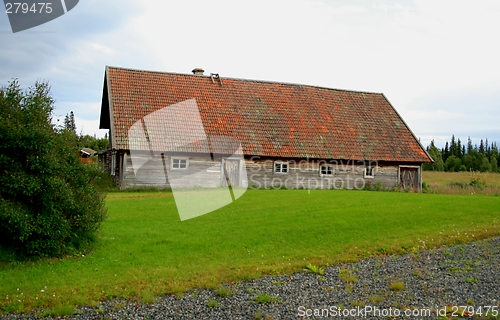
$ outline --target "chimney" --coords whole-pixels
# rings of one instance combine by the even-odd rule
[[[201,68],[196,68],[192,70],[193,74],[197,76],[202,76],[204,72],[205,71]]]

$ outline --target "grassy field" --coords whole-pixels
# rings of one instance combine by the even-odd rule
[[[470,183],[472,179],[478,179],[483,180],[486,185],[491,185],[500,186],[500,174],[498,173],[484,172],[486,173],[474,172],[447,172],[427,171],[423,171],[423,181],[430,183],[434,183],[438,184],[443,185],[449,184],[455,182]]]
[[[427,185],[426,193],[453,194],[475,194],[500,196],[500,173],[461,172],[447,172],[425,171],[423,173],[423,180]]]
[[[31,309],[52,308],[69,311],[76,305],[96,305],[100,300],[123,297],[151,303],[156,295],[178,293],[191,288],[217,288],[221,283],[255,278],[265,274],[274,274],[302,270],[307,264],[322,265],[353,261],[365,257],[394,252],[414,251],[439,245],[466,241],[500,234],[500,197],[475,195],[453,195],[331,190],[248,190],[240,199],[225,207],[203,216],[180,222],[171,192],[110,193],[107,198],[109,218],[104,222],[99,244],[94,252],[85,255],[31,262],[5,262],[0,264],[0,309],[4,312],[26,311]]]

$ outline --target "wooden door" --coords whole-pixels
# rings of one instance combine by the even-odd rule
[[[239,181],[240,179],[240,160],[238,160],[224,159],[224,165],[223,163],[224,169],[224,175],[223,180],[222,182],[223,186],[228,186],[228,184],[233,187],[236,187],[240,185]]]
[[[409,167],[400,167],[400,185],[404,190],[408,190],[419,191],[420,187],[419,170],[419,168]]]

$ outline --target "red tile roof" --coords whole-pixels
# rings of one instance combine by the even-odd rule
[[[168,106],[195,99],[207,136],[222,136],[233,137],[241,142],[244,154],[251,155],[279,157],[392,161],[407,162],[431,162],[430,158],[404,121],[383,94],[332,89],[305,85],[228,78],[212,81],[211,77],[106,67],[100,128],[111,128],[112,145],[116,149],[130,149],[128,131],[133,124],[152,113]],[[186,117],[180,121],[186,126],[191,125]]]

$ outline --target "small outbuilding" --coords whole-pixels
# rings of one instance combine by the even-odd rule
[[[92,157],[98,152],[90,148],[82,148],[80,151],[80,161],[83,162],[90,162],[92,158]]]

